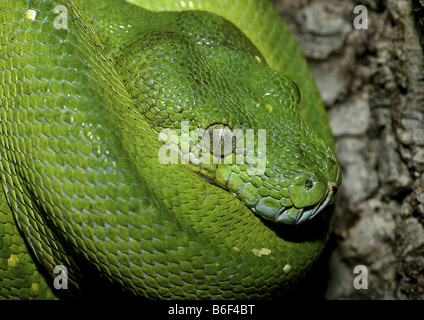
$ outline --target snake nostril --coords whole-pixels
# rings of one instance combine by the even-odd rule
[[[333,195],[337,194],[338,190],[338,187],[336,186],[332,188],[333,192]]]
[[[312,189],[313,185],[313,184],[312,180],[307,180],[305,183],[305,187],[308,192],[310,189]]]

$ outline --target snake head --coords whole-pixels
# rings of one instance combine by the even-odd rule
[[[328,205],[333,202],[341,182],[341,170],[333,152],[301,119],[296,119],[298,126],[292,123],[293,130],[284,130],[280,127],[265,132],[262,138],[259,133],[256,141],[249,146],[255,148],[257,152],[250,150],[243,141],[245,135],[242,131],[230,130],[228,126],[221,124],[210,125],[210,131],[217,130],[214,134],[214,147],[206,148],[215,158],[207,163],[219,163],[220,157],[227,162],[216,165],[200,163],[194,166],[194,170],[208,180],[230,191],[254,212],[266,219],[287,224],[298,224],[312,219]],[[239,136],[241,136],[241,150],[239,150]],[[242,157],[234,157],[235,153]],[[237,159],[242,160],[237,164]]]
[[[256,120],[244,124],[244,129],[230,129],[231,122],[221,118],[221,123],[210,125],[206,131],[218,129],[218,134],[212,134],[219,143],[214,144],[222,147],[217,149],[209,148],[214,156],[225,160],[229,164],[207,165],[199,164],[200,174],[231,192],[254,212],[266,219],[287,224],[299,224],[311,219],[333,202],[341,182],[341,171],[334,152],[312,129],[300,115],[299,110],[300,93],[296,84],[280,74],[271,73],[270,85],[258,88],[266,95],[256,94],[259,104],[247,110],[247,118]],[[258,136],[249,145],[249,130]],[[273,107],[284,104],[283,108]],[[228,155],[228,150],[232,150],[232,154]],[[220,163],[214,160],[210,163]],[[238,146],[241,139],[241,148]],[[261,133],[261,127],[265,128]]]
[[[333,202],[341,182],[341,171],[334,152],[312,129],[300,115],[298,107],[300,96],[299,90],[294,82],[279,74],[271,72],[271,80],[257,90],[267,94],[256,93],[254,98],[261,102],[254,107],[242,110],[247,113],[247,118],[255,120],[245,124],[243,129],[230,129],[231,122],[221,118],[219,124],[211,124],[205,132],[218,130],[217,134],[210,132],[219,148],[208,148],[214,157],[221,158],[228,164],[206,165],[200,163],[198,169],[201,175],[231,192],[254,212],[266,219],[287,224],[299,224],[311,219]],[[249,145],[249,129],[256,135]],[[284,105],[284,107],[272,107],[272,106]],[[211,163],[220,163],[214,159]],[[233,154],[228,154],[229,149]]]

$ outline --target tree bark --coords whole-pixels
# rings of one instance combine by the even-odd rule
[[[338,158],[343,170],[343,182],[339,195],[334,228],[326,251],[318,265],[300,288],[304,292],[308,288],[310,297],[328,299],[424,299],[424,67],[423,46],[424,22],[419,21],[417,17],[424,19],[424,0],[300,0],[274,0],[275,6],[291,29],[309,62],[327,107],[336,144]],[[360,14],[355,9],[366,8],[368,26],[364,29],[354,28]],[[367,285],[367,289],[353,285],[359,275],[361,286]],[[361,272],[355,273],[355,266],[364,266]]]

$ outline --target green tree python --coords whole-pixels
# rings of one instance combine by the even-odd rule
[[[341,175],[324,106],[312,76],[297,45],[270,3],[264,0],[203,1],[199,0],[151,1],[77,1],[2,0],[0,4],[0,178],[1,182],[0,217],[0,298],[47,299],[64,296],[102,295],[101,285],[106,285],[108,295],[121,294],[158,299],[256,299],[269,298],[293,287],[312,266],[323,249],[330,229],[334,197],[341,182]],[[62,275],[60,286],[56,287],[55,280]]]

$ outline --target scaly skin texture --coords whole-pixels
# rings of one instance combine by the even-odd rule
[[[209,1],[177,2],[172,1],[136,2],[137,6],[120,1],[0,1],[1,50],[0,173],[2,188],[0,207],[0,298],[51,298],[55,295],[101,295],[105,285],[109,295],[124,294],[153,298],[216,299],[268,298],[288,288],[304,275],[322,251],[329,231],[332,208],[330,204],[341,182],[340,170],[333,151],[333,142],[322,102],[306,64],[286,27],[267,1],[233,1],[226,3]],[[238,144],[228,152],[204,142],[204,134],[218,128],[220,134],[245,134],[251,128],[256,136],[264,129],[266,141],[265,150],[260,152],[260,141],[255,139],[253,154]],[[66,266],[68,289],[50,290],[59,265]],[[64,21],[54,9],[66,11],[67,30],[57,28]],[[200,132],[199,137],[183,143],[187,130]],[[154,12],[142,8],[153,10],[200,9],[210,11]],[[202,152],[183,165],[196,145]],[[222,162],[205,164],[204,159],[214,158]],[[180,157],[173,165],[170,150]],[[34,260],[43,271],[44,279],[37,270]],[[299,226],[283,225],[303,222],[315,218]]]

